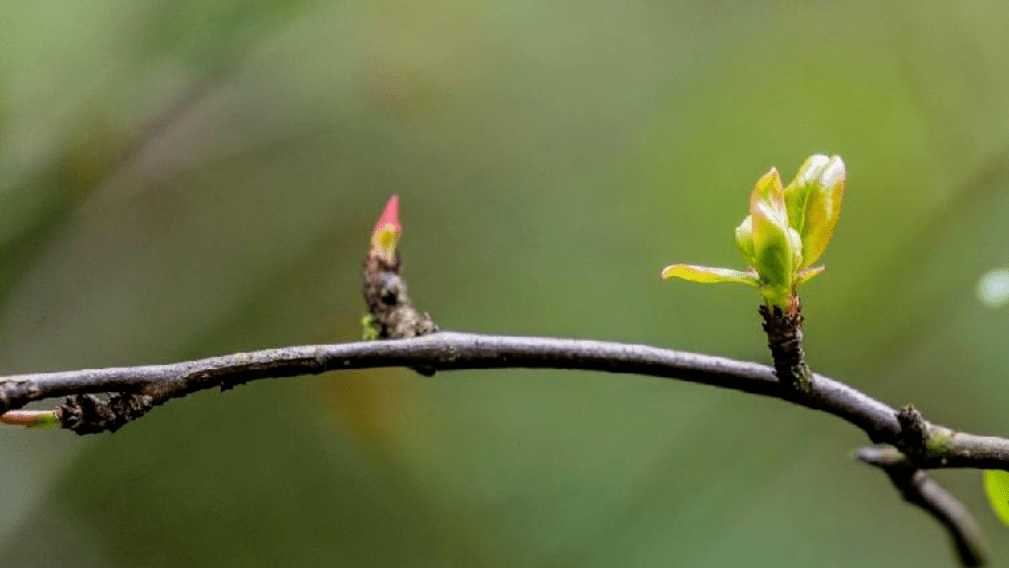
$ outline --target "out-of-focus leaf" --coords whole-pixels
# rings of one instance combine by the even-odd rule
[[[992,509],[1003,523],[1009,526],[1009,472],[998,470],[986,470],[984,473],[984,483],[985,491]]]

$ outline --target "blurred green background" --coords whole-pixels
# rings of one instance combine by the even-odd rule
[[[1002,2],[943,2],[495,1],[258,2],[231,0],[6,2],[0,4],[0,370],[3,374],[163,362],[283,345],[352,340],[360,336],[360,268],[371,227],[390,193],[401,194],[406,272],[414,300],[447,330],[607,338],[768,361],[753,289],[658,281],[658,271],[672,261],[743,268],[732,238],[754,180],[774,164],[788,181],[809,153],[838,153],[848,164],[848,192],[823,275],[804,287],[811,366],[895,405],[913,402],[931,419],[973,432],[1009,435],[1009,307],[979,300],[978,280],[1009,263],[1009,13]],[[481,567],[952,566],[946,535],[927,515],[903,503],[885,477],[849,458],[865,436],[843,422],[782,403],[696,385],[636,377],[549,371],[454,372],[427,379],[394,369],[270,381],[175,401],[115,434],[82,438],[64,432],[0,430],[0,559],[26,566],[340,566]],[[986,506],[978,472],[937,472],[985,525],[995,565],[1008,565],[1009,535]]]

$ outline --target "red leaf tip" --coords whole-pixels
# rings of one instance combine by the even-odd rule
[[[399,202],[398,195],[396,194],[391,196],[386,205],[381,216],[375,226],[374,230],[374,234],[376,234],[388,225],[392,225],[392,230],[397,233],[401,232],[401,227],[398,214]]]
[[[388,201],[382,214],[375,226],[371,239],[371,245],[370,257],[383,259],[386,263],[394,264],[396,256],[396,247],[402,232],[398,216],[398,195],[393,195]]]

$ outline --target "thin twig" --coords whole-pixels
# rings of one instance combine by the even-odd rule
[[[62,426],[81,434],[114,431],[167,401],[210,388],[228,389],[253,380],[322,373],[327,371],[387,367],[409,367],[430,375],[439,370],[506,368],[546,368],[634,374],[693,382],[777,398],[832,414],[862,429],[873,442],[892,444],[911,457],[904,463],[883,468],[907,500],[934,515],[949,531],[964,566],[983,564],[984,552],[977,526],[964,507],[920,470],[926,467],[979,467],[1009,469],[1009,440],[955,433],[946,428],[930,424],[910,406],[900,412],[847,385],[810,372],[801,354],[801,316],[795,319],[796,333],[782,335],[798,354],[794,364],[778,365],[786,373],[801,372],[801,377],[786,384],[779,381],[772,367],[724,358],[646,346],[591,340],[497,336],[444,332],[425,334],[435,327],[428,317],[418,315],[412,319],[424,324],[402,338],[331,345],[299,346],[236,354],[171,364],[22,375],[0,378],[0,413],[17,409],[32,401],[65,396],[55,413]],[[378,266],[371,257],[365,271],[365,295],[379,336],[398,335],[399,312],[416,312],[408,300],[397,257],[394,264]],[[110,393],[105,401],[92,393]],[[772,352],[779,346],[772,338]]]
[[[907,501],[925,510],[944,526],[951,538],[955,550],[962,565],[969,567],[983,566],[986,562],[987,550],[980,527],[970,513],[962,504],[921,469],[908,469],[895,474],[888,472],[894,485],[901,489],[907,489],[901,492]]]
[[[873,441],[896,444],[902,432],[896,410],[847,385],[819,375],[814,375],[808,398],[796,398],[779,384],[771,367],[725,358],[646,346],[591,340],[498,336],[448,332],[440,332],[416,338],[280,348],[170,364],[22,375],[0,378],[0,406],[4,411],[19,408],[32,401],[62,396],[115,392],[114,405],[101,406],[92,396],[71,398],[73,413],[65,405],[60,409],[63,425],[81,433],[113,430],[158,405],[197,391],[218,387],[226,388],[260,379],[316,374],[328,371],[386,367],[420,367],[442,371],[468,369],[513,368],[543,368],[615,372],[682,380],[783,399],[837,416],[865,431]],[[976,547],[965,553],[961,545],[973,543],[973,520],[955,499],[932,482],[916,474],[907,479],[915,483],[898,486],[911,503],[919,504],[948,527],[962,558],[982,558],[982,549]],[[942,457],[931,447],[929,460],[918,467],[978,467],[1009,470],[1009,440],[956,433]],[[949,432],[945,428],[929,425],[929,431]]]
[[[599,371],[633,374],[681,380],[782,399],[786,399],[771,367],[761,364],[650,346],[593,340],[487,335],[452,332],[440,332],[416,338],[288,347],[233,354],[171,364],[70,371],[0,377],[0,411],[20,408],[32,401],[77,394],[119,392],[149,395],[158,403],[210,388],[233,386],[260,379],[316,374],[328,371],[388,367],[429,366],[440,371],[501,368],[543,368]],[[895,409],[849,386],[815,373],[809,399],[788,401],[832,414],[862,429],[874,442],[896,444],[901,431]],[[946,447],[931,448],[923,468],[965,467],[1009,470],[1009,439],[960,433],[950,434]],[[928,424],[929,434],[953,432],[945,427]]]
[[[885,471],[893,483],[901,492],[905,500],[923,509],[935,518],[947,529],[962,566],[981,566],[985,563],[986,546],[979,526],[964,506],[924,472],[915,465],[912,460],[895,447],[887,444],[878,444],[861,448],[855,455],[863,462],[880,468]]]
[[[440,332],[417,338],[358,342],[330,345],[298,346],[235,354],[170,364],[19,375],[0,378],[0,410],[17,409],[32,401],[77,394],[115,392],[145,394],[166,400],[209,388],[228,387],[263,378],[316,374],[327,371],[387,367],[431,366],[439,370],[502,368],[545,368],[604,371],[680,379],[769,396],[778,396],[779,388],[771,368],[763,365],[648,346],[589,340],[499,336],[446,332]],[[868,397],[828,379],[826,385],[840,415],[857,413],[868,404],[870,418],[862,421],[891,431],[897,428],[893,414],[887,415],[888,407],[879,403],[873,406]]]
[[[895,440],[887,440],[896,444],[899,457],[879,446],[866,447],[858,454],[862,460],[882,468],[906,501],[926,511],[940,522],[949,534],[962,566],[979,566],[985,564],[986,548],[978,525],[963,505],[937,483],[929,478],[919,467],[931,450],[940,447],[948,447],[948,441],[929,438],[929,425],[922,415],[910,404],[896,412],[898,431]],[[760,312],[774,362],[775,372],[783,388],[795,401],[815,407],[812,373],[805,360],[802,325],[803,321],[801,301],[794,294],[785,310],[778,307],[761,306]],[[881,432],[867,432],[872,440],[880,442]]]

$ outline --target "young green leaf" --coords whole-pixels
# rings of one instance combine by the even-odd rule
[[[757,181],[750,196],[749,214],[735,230],[736,244],[751,268],[748,272],[683,264],[670,265],[661,273],[664,279],[674,277],[701,283],[736,282],[757,285],[766,303],[784,307],[788,306],[798,287],[822,272],[823,266],[811,266],[822,254],[831,237],[839,215],[845,180],[845,166],[838,156],[815,155],[808,158],[787,188],[783,187],[778,171],[773,167]]]
[[[807,282],[824,271],[825,266],[821,266],[804,268],[797,273],[795,281],[795,286],[797,287]]]
[[[828,157],[823,155],[815,155],[807,159],[800,169],[796,177],[784,191],[790,225],[801,235],[803,250],[803,259],[800,267],[810,266],[819,259],[830,240],[839,216],[846,177],[845,165],[839,156]]]
[[[752,273],[729,269],[708,267],[684,264],[677,264],[666,267],[661,274],[661,279],[677,278],[700,283],[715,283],[730,282],[741,283],[754,286],[758,286],[758,278]]]
[[[772,167],[768,172],[758,179],[751,194],[750,201],[750,207],[752,208],[756,202],[761,201],[768,203],[770,209],[781,215],[781,221],[787,223],[787,212],[784,194],[784,188],[781,181],[780,175],[776,168]]]
[[[753,265],[763,286],[762,291],[768,301],[777,304],[783,304],[791,292],[795,272],[801,260],[801,240],[797,232],[789,226],[785,199],[780,177],[776,169],[772,169],[758,180],[751,195],[750,204],[750,214],[752,229],[753,253]]]
[[[819,173],[830,158],[820,153],[809,157],[800,167],[796,176],[790,184],[785,189],[786,206],[790,223],[793,228],[802,235],[804,230],[806,209],[810,194],[813,189],[813,184]]]
[[[752,216],[748,215],[739,226],[735,230],[736,241],[740,251],[749,264],[755,264],[754,255],[753,229]]]

